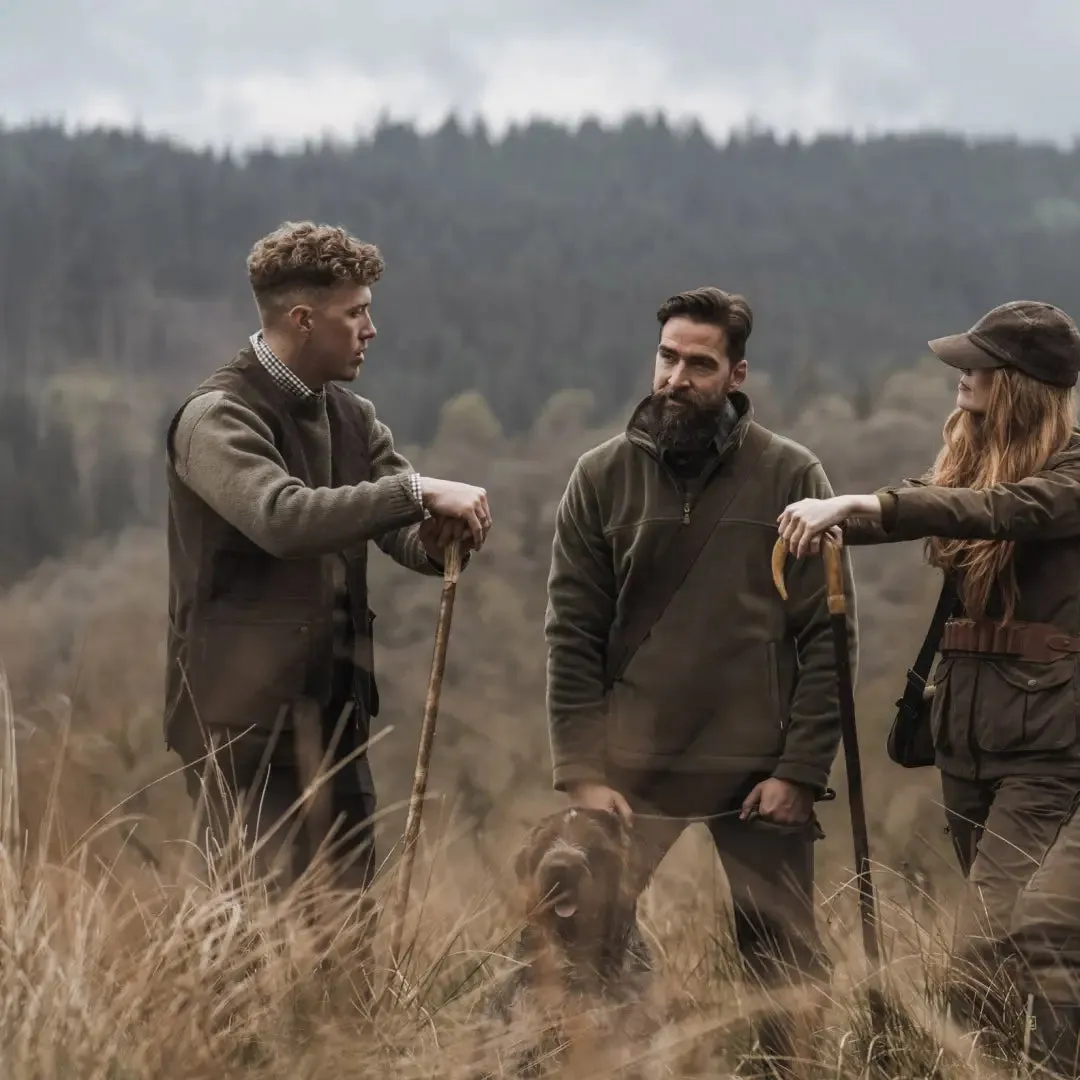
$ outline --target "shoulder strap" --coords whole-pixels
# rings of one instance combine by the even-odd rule
[[[732,501],[750,475],[772,437],[769,431],[752,422],[741,445],[736,452],[729,472],[722,470],[705,488],[697,502],[689,524],[676,526],[672,537],[659,551],[652,572],[636,579],[641,582],[638,594],[622,598],[625,623],[615,625],[607,653],[605,681],[608,688],[620,677],[629,661],[651,631],[680,587]]]
[[[915,707],[919,704],[942,636],[945,623],[954,612],[959,598],[951,577],[946,576],[926,635],[914,663],[908,672],[902,702]]]

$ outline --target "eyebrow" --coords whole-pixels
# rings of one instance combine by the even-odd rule
[[[668,345],[660,344],[657,350],[663,355],[673,357],[681,357],[687,360],[696,360],[703,361],[714,364],[718,363],[717,357],[710,353],[697,351],[690,351],[682,353]]]

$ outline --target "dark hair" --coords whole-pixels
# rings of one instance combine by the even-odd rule
[[[257,301],[261,307],[291,292],[330,288],[343,283],[370,286],[380,278],[384,268],[382,256],[374,245],[359,241],[340,227],[303,222],[287,222],[255,243],[247,259],[249,280]]]
[[[693,321],[717,326],[725,332],[728,356],[733,363],[743,359],[747,340],[751,334],[753,323],[752,311],[746,299],[738,294],[731,294],[712,286],[707,286],[674,295],[665,300],[657,312],[657,318],[662,328],[670,318],[685,317]]]

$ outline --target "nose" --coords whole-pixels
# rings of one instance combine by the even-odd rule
[[[588,867],[583,859],[566,856],[561,856],[548,861],[542,869],[539,882],[542,895],[555,896],[564,892],[574,892],[588,874]]]
[[[669,376],[668,383],[669,387],[673,389],[683,389],[690,386],[689,367],[684,363],[680,361],[672,370]]]

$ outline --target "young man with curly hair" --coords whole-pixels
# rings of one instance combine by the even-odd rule
[[[258,868],[292,882],[322,850],[338,887],[364,890],[373,877],[375,789],[364,748],[378,704],[367,583],[368,540],[409,570],[438,576],[447,542],[460,537],[466,549],[480,549],[492,522],[485,490],[475,485],[419,476],[402,455],[371,402],[341,385],[355,380],[377,331],[372,320],[372,289],[385,268],[379,251],[338,227],[288,222],[255,244],[246,263],[261,326],[235,356],[194,390],[174,416],[167,437],[169,597],[165,724],[166,744],[183,759],[189,795],[207,809],[211,830],[221,844],[237,809]]]

